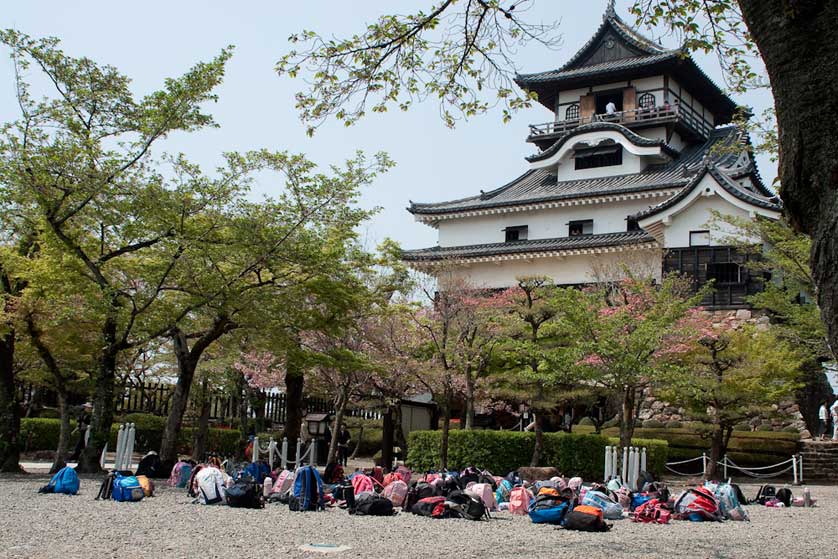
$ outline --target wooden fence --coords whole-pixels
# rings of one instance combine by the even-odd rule
[[[168,415],[175,386],[172,384],[152,381],[130,384],[118,389],[114,404],[114,411],[119,414],[134,413],[146,413],[161,416]],[[257,398],[253,398],[247,411],[249,418],[262,417],[273,423],[284,424],[286,415],[286,394],[279,392],[262,392]],[[239,416],[241,396],[215,390],[210,397],[210,419],[215,421],[236,420]],[[25,404],[31,401],[36,394],[41,405],[51,407],[57,406],[55,394],[42,388],[37,390],[33,385],[20,383],[17,392],[19,401]],[[306,413],[334,413],[333,403],[328,398],[308,397],[304,400]],[[381,419],[382,415],[379,411],[360,408],[354,408],[347,410],[348,417],[358,417],[366,419]],[[261,402],[262,410],[256,408]]]

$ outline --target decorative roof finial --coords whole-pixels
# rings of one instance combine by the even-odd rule
[[[608,5],[606,11],[603,15],[603,20],[608,20],[608,19],[616,17],[615,0],[609,0]]]

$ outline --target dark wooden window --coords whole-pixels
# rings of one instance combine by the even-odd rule
[[[690,231],[689,236],[690,246],[710,246],[710,236],[709,231],[705,230],[700,230],[698,231]]]
[[[629,232],[636,231],[640,231],[641,229],[636,218],[630,216],[626,218],[627,225],[625,230]]]
[[[715,280],[715,285],[738,284],[742,283],[741,274],[741,270],[739,264],[732,262],[711,262],[706,264],[706,273],[708,281]]]
[[[516,226],[512,227],[508,227],[504,229],[505,235],[505,242],[513,242],[517,241],[526,240],[528,235],[528,226]]]
[[[644,109],[648,109],[656,107],[656,102],[654,94],[650,93],[644,93],[638,98],[637,103],[638,107]]]
[[[569,222],[569,236],[593,235],[593,220],[580,220]]]
[[[606,108],[609,102],[613,102],[616,108],[616,112],[621,112],[623,109],[623,93],[622,89],[617,91],[613,91],[597,93],[595,99],[596,114],[606,114],[607,112]]]
[[[574,103],[566,108],[565,115],[565,120],[578,120],[580,116],[580,106],[578,103]]]
[[[574,159],[575,163],[575,169],[578,170],[620,165],[622,164],[622,155],[623,151],[622,146],[610,146],[598,148],[580,149],[575,151]]]

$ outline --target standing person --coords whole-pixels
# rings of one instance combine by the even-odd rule
[[[345,467],[348,467],[349,447],[351,439],[351,435],[346,426],[347,425],[342,425],[338,435],[337,444],[338,442],[338,463]]]
[[[838,398],[836,398],[830,409],[831,410],[831,414],[833,426],[833,432],[832,441],[838,441]]]
[[[829,417],[828,405],[828,401],[823,401],[823,402],[819,409],[818,416],[819,423],[818,430],[818,440],[824,440],[828,421]]]
[[[79,437],[73,453],[69,458],[70,461],[77,461],[80,457],[81,453],[86,446],[86,435],[90,425],[92,418],[91,414],[93,409],[93,404],[87,401],[81,408],[77,421],[77,428],[72,432],[79,431]]]

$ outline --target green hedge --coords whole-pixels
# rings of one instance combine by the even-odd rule
[[[60,421],[56,419],[40,418],[23,418],[21,422],[21,438],[25,451],[55,450],[58,444]],[[134,422],[136,430],[135,451],[146,452],[150,450],[159,450],[165,418],[144,414],[132,414],[125,417],[126,422]],[[210,428],[208,435],[208,448],[223,455],[233,455],[238,450],[240,435],[238,430]],[[183,428],[178,441],[179,451],[183,454],[189,454],[193,436],[193,428]],[[108,445],[111,450],[115,449],[119,424],[113,424]],[[70,446],[73,447],[77,441],[78,433],[71,436]],[[71,428],[75,428],[75,421],[71,421]]]
[[[448,460],[449,467],[459,469],[473,465],[501,475],[528,464],[534,445],[534,434],[511,431],[476,430],[472,431],[456,430],[450,432]],[[578,475],[586,479],[598,479],[603,476],[604,460],[604,448],[612,443],[604,436],[560,433],[545,433],[544,438],[544,449],[541,465],[555,467],[565,475]],[[407,464],[418,472],[438,468],[441,431],[415,431],[409,434]],[[656,476],[662,474],[667,457],[667,445],[665,441],[648,441],[636,440],[637,444],[642,444],[650,449],[651,460],[647,458],[647,466]]]

